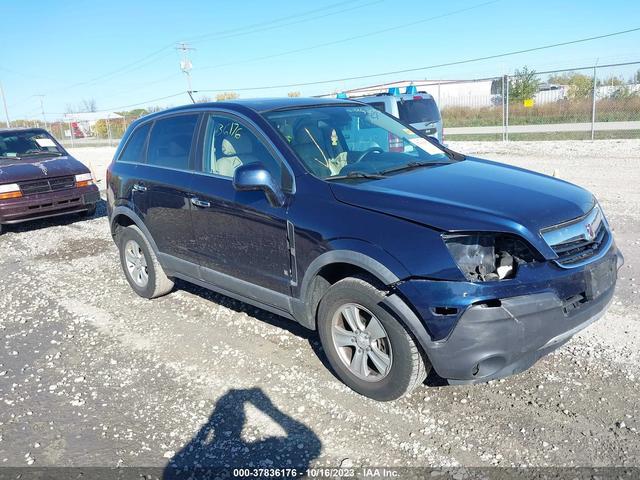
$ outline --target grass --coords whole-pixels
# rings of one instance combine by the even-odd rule
[[[509,141],[535,141],[568,140],[590,140],[591,136],[590,132],[547,132],[543,133],[509,133]],[[445,130],[445,143],[448,141],[502,141],[502,134],[446,134]],[[640,139],[640,130],[615,130],[611,131],[595,131],[595,139]]]
[[[509,104],[509,125],[520,125],[591,122],[592,104],[590,98],[582,100],[568,100],[538,105],[527,108],[520,104]],[[454,127],[493,126],[502,125],[502,105],[476,108],[462,107],[444,107],[441,112],[445,126]],[[640,95],[626,99],[604,99],[596,102],[596,121],[640,121]]]

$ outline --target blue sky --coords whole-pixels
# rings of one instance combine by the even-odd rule
[[[176,105],[188,102],[186,94],[162,100],[151,100],[186,91],[186,81],[179,69],[179,54],[174,48],[177,41],[188,41],[196,50],[191,52],[193,89],[237,90],[242,88],[318,81],[451,62],[640,27],[640,2],[626,0],[592,1],[564,1],[550,0],[522,1],[454,0],[447,2],[401,2],[390,0],[247,1],[131,0],[92,1],[2,0],[3,34],[1,38],[0,75],[12,118],[40,118],[39,94],[44,94],[45,111],[50,118],[85,99],[95,99],[100,111],[133,104]],[[311,86],[239,91],[242,97],[285,95],[293,90],[312,95],[399,79],[463,79],[509,73],[525,64],[540,71],[588,65],[640,60],[640,31],[605,39],[481,62],[363,80],[345,81]],[[627,76],[639,66],[611,71]]]

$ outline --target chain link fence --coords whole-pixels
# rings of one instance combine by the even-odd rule
[[[509,75],[458,81],[405,81],[363,88],[369,94],[386,92],[387,87],[413,85],[433,96],[441,110],[446,138],[454,140],[560,140],[626,138],[640,138],[640,61],[608,65],[593,66],[553,71],[537,72],[524,68]],[[14,127],[46,127],[65,147],[88,146],[115,146],[128,126],[139,117],[121,112],[90,112],[69,114],[48,121],[28,120],[12,122]]]
[[[63,145],[68,148],[87,146],[117,146],[125,131],[132,122],[140,117],[122,114],[87,112],[89,113],[65,114],[64,118],[48,121],[35,119],[31,120],[15,120],[10,123],[13,128],[43,128],[47,130]],[[0,122],[0,128],[6,128],[6,122]]]
[[[640,138],[640,69],[634,70],[634,66],[640,67],[640,63],[588,67],[568,70],[536,72],[524,68],[515,75],[462,81],[436,82],[426,82],[418,86],[434,96],[441,110],[447,138],[459,140],[512,140]]]

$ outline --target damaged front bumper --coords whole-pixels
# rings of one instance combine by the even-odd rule
[[[399,284],[397,288],[413,307],[433,337],[429,340],[421,342],[436,372],[451,383],[476,383],[504,377],[526,370],[540,358],[567,342],[572,336],[602,316],[613,297],[618,269],[623,263],[622,256],[613,243],[606,255],[597,261],[580,268],[562,270],[548,263],[523,274],[526,279],[480,284],[461,282],[443,282],[424,280],[412,280]],[[449,322],[448,328],[443,330],[447,318]],[[449,303],[443,302],[448,293]]]

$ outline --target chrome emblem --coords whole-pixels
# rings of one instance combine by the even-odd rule
[[[595,234],[592,223],[587,223],[585,226],[585,227],[587,234],[587,239],[590,240],[594,240],[595,238]]]
[[[48,175],[48,170],[45,165],[41,164],[42,163],[37,163],[36,165],[42,172],[45,176]]]

